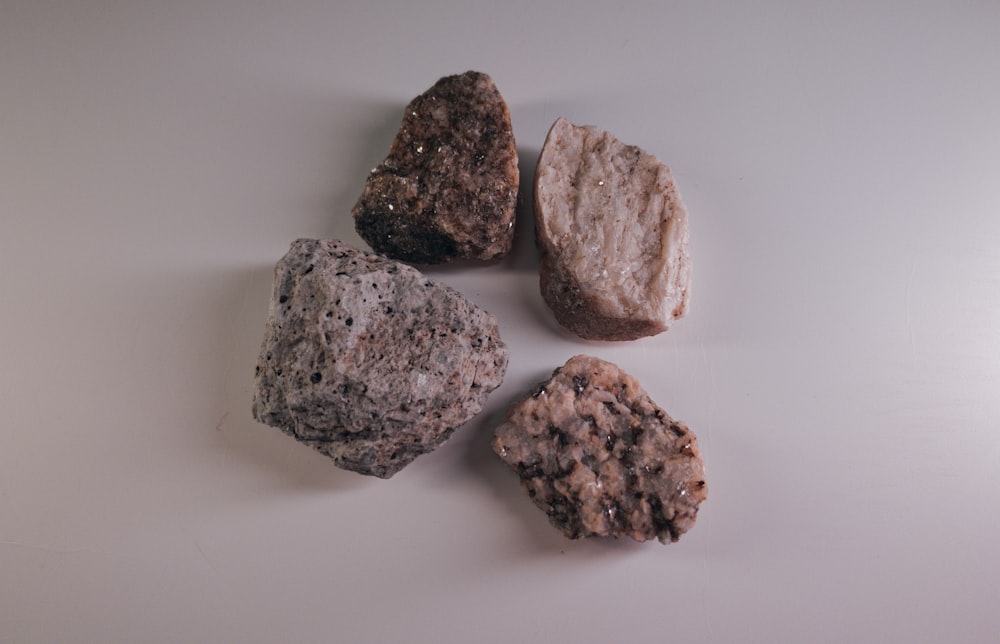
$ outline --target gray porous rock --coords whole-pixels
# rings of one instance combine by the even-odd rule
[[[256,370],[253,416],[331,457],[342,468],[387,479],[417,457],[438,447],[461,425],[478,413],[490,393],[502,383],[509,356],[494,318],[453,289],[430,280],[412,267],[332,241],[299,239],[277,264],[265,336]]]
[[[384,161],[371,171],[353,213],[357,231],[375,252],[404,261],[424,264],[441,263],[456,259],[490,260],[506,254],[511,249],[519,179],[515,143],[508,107],[488,74],[471,71],[463,74],[445,77],[407,105],[401,126]]]
[[[551,128],[540,155],[535,178],[536,239],[541,253],[540,283],[542,294],[559,323],[585,340],[628,340],[660,333],[687,312],[690,277],[688,217],[668,167],[638,147],[626,145],[606,131],[590,126],[576,126],[560,117]]]
[[[636,380],[609,362],[580,354],[555,371],[551,378],[509,409],[505,422],[496,430],[492,448],[520,477],[522,485],[534,502],[567,537],[631,537],[639,542],[657,538],[663,543],[674,542],[694,525],[700,504],[707,496],[704,466],[695,435],[683,424],[672,419],[656,405]]]

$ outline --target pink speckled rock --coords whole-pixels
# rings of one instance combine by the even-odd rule
[[[641,542],[655,538],[664,543],[676,541],[694,525],[700,504],[707,496],[704,466],[695,435],[683,424],[672,419],[650,399],[636,380],[611,363],[579,354],[553,373],[553,377],[510,408],[505,422],[496,430],[493,447],[503,461],[518,473],[523,487],[534,502],[567,537],[630,537]]]

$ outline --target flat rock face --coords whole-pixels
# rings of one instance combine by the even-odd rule
[[[458,258],[488,260],[502,256],[511,249],[519,179],[515,143],[507,106],[489,75],[473,71],[443,78],[407,105],[402,124],[386,159],[370,173],[353,213],[359,234],[376,252],[399,260],[425,264],[445,262]]]
[[[430,280],[409,266],[346,246],[339,241],[297,240],[277,266],[266,331],[257,367],[253,411],[255,419],[278,428],[331,457],[339,467],[388,479],[419,455],[435,449],[458,427],[478,413],[489,394],[501,384],[509,356],[494,318],[454,290]]]
[[[541,253],[541,292],[560,324],[583,338],[601,340],[628,340],[660,333],[687,311],[690,276],[687,215],[668,168],[654,157],[634,146],[626,145],[607,132],[591,126],[578,127],[561,118],[552,126],[541,152],[535,179],[536,236]]]
[[[553,373],[553,377],[509,409],[506,421],[496,430],[493,448],[508,465],[520,475],[523,489],[569,539],[594,536],[630,537],[641,542],[655,538],[664,543],[676,541],[694,525],[700,503],[707,497],[704,467],[695,435],[684,425],[672,419],[652,401],[636,380],[609,362],[579,354]]]

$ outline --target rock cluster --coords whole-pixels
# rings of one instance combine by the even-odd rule
[[[694,525],[700,503],[707,497],[704,468],[696,437],[685,425],[672,419],[652,401],[636,380],[611,363],[580,354],[555,371],[551,378],[510,408],[505,422],[496,430],[492,448],[520,477],[524,490],[568,538],[598,536],[674,542]]]
[[[401,261],[428,265],[458,259],[491,260],[511,250],[518,189],[517,156],[508,108],[489,75],[472,71],[444,78],[410,102],[387,157],[370,174],[353,211],[356,229],[375,253],[362,252],[335,240],[298,239],[277,265],[265,336],[256,368],[253,416],[331,457],[338,467],[387,479],[438,445],[479,412],[505,375],[509,355],[494,318],[453,289],[437,283]],[[668,168],[649,154],[593,126],[578,127],[560,117],[549,131],[537,165],[534,192],[541,293],[560,324],[586,339],[627,340],[660,333],[687,311],[690,276],[687,215]],[[567,537],[623,537],[672,543],[691,528],[707,492],[704,468],[695,434],[658,407],[635,379],[610,362],[578,354],[511,408],[493,436],[493,450],[518,474],[529,497]]]
[[[332,241],[298,239],[276,267],[272,299],[263,343],[257,367],[253,414],[259,421],[276,427],[332,458],[342,468],[387,479],[420,455],[436,448],[458,427],[478,413],[491,391],[501,384],[509,358],[495,319],[456,291],[426,278],[412,267]]]

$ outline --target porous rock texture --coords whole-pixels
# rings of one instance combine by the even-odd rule
[[[443,78],[407,105],[401,126],[384,161],[371,171],[353,213],[357,231],[375,252],[403,261],[426,264],[446,262],[456,258],[490,260],[506,254],[511,249],[519,179],[515,143],[508,107],[488,74],[471,71]]]
[[[568,538],[629,536],[640,542],[656,538],[664,543],[676,541],[694,525],[700,504],[707,496],[704,467],[695,435],[686,426],[670,417],[650,399],[637,381],[610,362],[579,354],[553,373],[553,377],[509,409],[506,420],[496,431],[492,447],[520,477],[522,485],[534,502]]]
[[[430,280],[410,266],[352,248],[340,242],[299,239],[277,264],[265,336],[256,370],[253,417],[278,428],[332,458],[339,467],[387,479],[424,452],[432,451],[479,411],[490,393],[501,384],[509,356],[494,318],[453,289]]]
[[[641,149],[623,143],[606,131],[590,126],[576,126],[560,117],[550,129],[537,164],[535,183],[536,238],[541,254],[540,283],[542,294],[559,323],[585,340],[630,340],[659,333],[687,312],[690,277],[688,217],[668,167]]]

